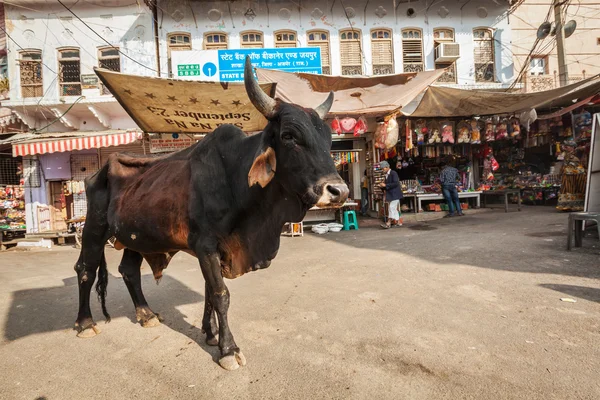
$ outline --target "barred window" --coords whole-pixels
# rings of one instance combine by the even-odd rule
[[[264,46],[263,37],[263,33],[259,31],[246,31],[240,33],[241,39],[241,48],[263,48]]]
[[[309,47],[319,47],[321,50],[321,57],[322,73],[327,75],[331,75],[330,52],[330,48],[329,33],[326,31],[322,31],[309,31],[307,34]]]
[[[438,78],[438,82],[453,83],[457,82],[456,66],[456,62],[449,63],[435,62],[435,69],[446,69],[446,72]],[[455,35],[454,34],[454,30],[449,28],[435,28],[434,31],[434,54],[436,49],[443,43],[453,43]]]
[[[20,69],[20,75],[21,93],[22,97],[41,97],[43,94],[42,60],[42,55],[40,50],[28,50],[20,53],[19,65]]]
[[[111,71],[120,72],[121,68],[120,58],[120,54],[118,48],[106,47],[98,50],[99,67],[111,70]],[[100,84],[101,94],[106,95],[110,95],[110,92],[104,85]]]
[[[356,29],[348,29],[340,31],[340,54],[342,71],[342,75],[363,75],[362,59],[362,55],[361,32]]]
[[[287,31],[278,31],[274,32],[275,36],[275,48],[288,48],[297,47],[297,35],[295,31],[285,30]]]
[[[371,31],[372,58],[373,70],[373,75],[377,75],[394,74],[392,30],[388,29],[376,29]]]
[[[204,49],[208,50],[212,50],[227,49],[228,45],[227,35],[223,33],[204,33]]]
[[[181,51],[192,50],[191,39],[191,35],[188,33],[171,33],[167,35],[167,41],[168,45],[167,47],[168,69],[168,73],[171,78],[172,75],[172,70],[171,55],[173,51]]]
[[[473,31],[474,46],[475,82],[495,82],[494,53],[494,42],[492,30],[487,28],[480,28]]]
[[[422,31],[419,29],[404,29],[402,32],[402,44],[403,66],[403,72],[419,72],[424,71],[423,42],[422,37]]]
[[[63,49],[59,50],[59,76],[60,96],[78,96],[82,94],[81,83],[80,60],[80,53],[79,49],[74,48],[72,49]]]

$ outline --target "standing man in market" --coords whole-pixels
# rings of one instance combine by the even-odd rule
[[[380,165],[385,175],[385,182],[381,182],[380,186],[385,192],[385,200],[389,203],[388,210],[388,217],[386,222],[380,226],[383,228],[388,229],[394,226],[402,226],[402,222],[400,220],[400,215],[399,210],[400,200],[403,196],[400,185],[398,174],[393,170],[391,170],[389,163],[386,161],[382,161]]]
[[[444,162],[444,165],[440,175],[440,180],[444,197],[447,202],[449,210],[449,214],[445,217],[454,217],[455,215],[464,216],[461,207],[456,186],[459,179],[460,179],[458,171],[455,167],[452,166],[453,162],[452,158],[448,157]]]
[[[368,205],[369,205],[368,194],[369,182],[367,174],[367,170],[364,170],[364,175],[361,180],[361,209],[360,213],[363,217],[367,215]]]

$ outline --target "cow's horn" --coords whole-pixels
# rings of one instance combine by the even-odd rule
[[[318,114],[321,119],[324,119],[330,110],[334,99],[334,95],[333,91],[330,91],[328,98],[320,105],[316,108],[315,109],[316,113]]]
[[[252,103],[265,117],[269,119],[275,116],[277,112],[277,105],[276,101],[265,93],[260,87],[258,83],[254,78],[253,69],[249,56],[247,56],[245,61],[244,80],[246,91]]]

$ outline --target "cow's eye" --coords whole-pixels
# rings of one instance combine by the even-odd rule
[[[285,141],[292,141],[294,140],[294,136],[290,133],[283,133],[282,136],[282,140]]]

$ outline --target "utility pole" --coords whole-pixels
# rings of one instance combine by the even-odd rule
[[[563,27],[562,12],[562,5],[564,2],[564,0],[554,0],[554,12],[556,32],[557,53],[558,57],[559,83],[561,87],[568,85],[568,77],[567,66],[565,60],[564,33]]]

